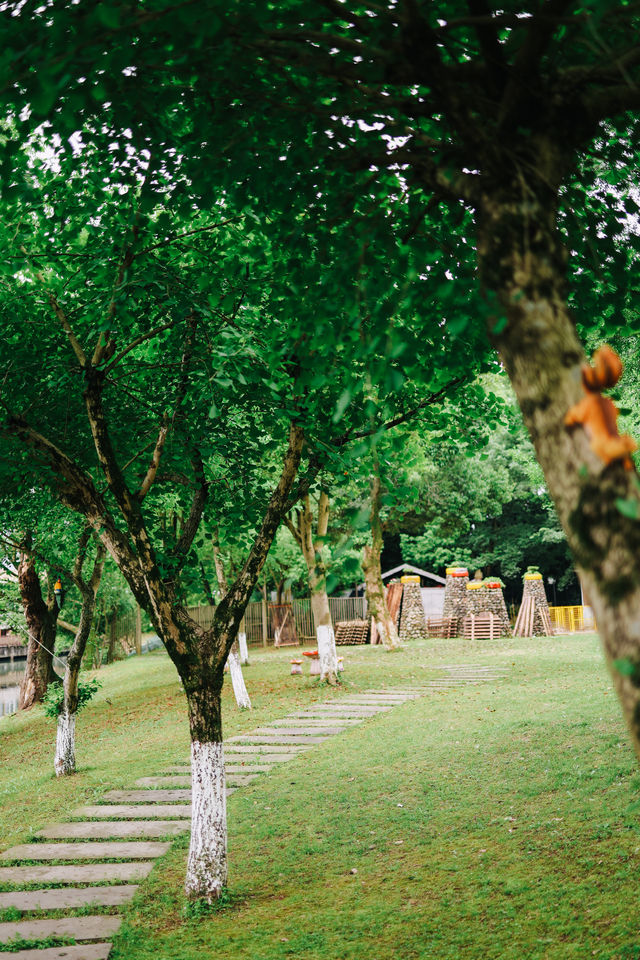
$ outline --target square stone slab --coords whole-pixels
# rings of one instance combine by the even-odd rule
[[[112,943],[94,943],[92,944],[78,945],[61,947],[29,950],[3,953],[3,960],[108,960],[112,947]]]
[[[48,839],[96,839],[140,837],[158,838],[171,835],[175,836],[189,829],[191,824],[189,820],[148,820],[85,822],[74,822],[63,824],[54,824],[40,831],[35,835]]]
[[[0,893],[0,909],[14,908],[21,911],[71,909],[86,906],[117,906],[125,903],[132,899],[138,889],[137,885],[132,884],[124,886],[104,886],[84,888],[69,887],[61,889],[31,890]]]
[[[162,856],[171,847],[169,842],[117,842],[97,842],[59,843],[38,843],[17,845],[4,852],[0,857],[4,860],[54,860],[117,859],[147,859]]]
[[[49,865],[45,866],[39,865],[8,867],[0,867],[0,882],[17,884],[42,883],[88,884],[116,880],[130,882],[141,881],[149,874],[154,864],[146,861],[131,863]]]
[[[114,934],[119,928],[122,922],[120,917],[106,916],[87,916],[82,917],[29,920],[0,923],[0,943],[6,943],[18,937],[28,940],[37,940],[49,937],[59,937],[66,936],[73,937],[77,940],[101,940]]]
[[[173,817],[180,818],[191,818],[191,804],[142,804],[138,805],[130,804],[106,804],[102,805],[86,806],[76,808],[70,815],[87,819],[152,819],[156,818],[160,819]]]

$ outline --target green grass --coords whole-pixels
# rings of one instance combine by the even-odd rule
[[[236,792],[229,800],[230,886],[225,902],[211,910],[188,907],[181,892],[188,840],[180,838],[141,887],[115,940],[114,960],[195,960],[207,955],[228,960],[442,958],[521,958],[640,960],[640,934],[636,922],[637,878],[640,865],[639,774],[595,636],[580,636],[486,644],[442,641],[415,644],[392,656],[377,648],[348,648],[344,688],[322,692],[308,679],[288,676],[286,651],[257,652],[246,676],[255,707],[251,715],[238,713],[226,693],[225,726],[227,734],[283,716],[297,705],[374,686],[416,683],[432,677],[443,663],[497,664],[509,670],[506,679],[480,686],[440,690],[350,729]],[[53,728],[35,713],[0,724],[2,846],[25,839],[31,830],[65,816],[72,806],[186,757],[188,744],[183,698],[167,658],[155,655],[102,670],[103,689],[79,722],[80,775],[60,783],[50,776]]]

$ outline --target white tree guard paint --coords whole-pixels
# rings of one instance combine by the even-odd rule
[[[76,768],[75,761],[75,736],[76,714],[62,711],[58,716],[55,759],[54,764],[56,776],[61,776],[75,773]]]
[[[249,665],[249,657],[247,641],[247,637],[245,632],[239,632],[238,637],[238,641],[240,657],[240,661],[241,665]]]
[[[317,646],[320,664],[320,675],[323,680],[337,677],[338,667],[337,658],[337,654],[334,631],[332,626],[322,625],[317,627],[316,633],[317,637]]]
[[[192,807],[191,833],[185,887],[186,895],[193,899],[201,899],[211,903],[219,898],[227,880],[227,833],[225,779],[223,744],[219,742],[201,742],[193,741],[191,745]]]
[[[239,655],[233,648],[228,656],[228,661],[234,694],[237,704],[240,709],[251,709],[251,703],[242,672]]]

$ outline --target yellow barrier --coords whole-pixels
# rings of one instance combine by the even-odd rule
[[[549,611],[552,624],[557,632],[573,632],[596,629],[595,619],[589,609],[585,618],[585,608],[579,604],[575,606],[550,606]]]

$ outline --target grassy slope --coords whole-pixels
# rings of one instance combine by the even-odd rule
[[[636,933],[636,880],[640,856],[640,831],[634,806],[640,781],[595,637],[576,637],[479,645],[454,641],[420,644],[392,657],[375,648],[346,651],[349,690],[381,682],[374,672],[381,667],[387,684],[424,680],[442,663],[467,662],[508,666],[509,677],[496,684],[437,692],[340,735],[233,795],[229,803],[231,875],[231,902],[212,914],[184,919],[181,889],[186,848],[180,843],[160,862],[133,905],[117,942],[113,960],[190,960],[211,955],[223,960],[273,960],[295,956],[305,960],[435,958],[640,958],[640,933]],[[92,764],[71,781],[56,784],[49,775],[52,732],[36,714],[0,724],[0,819],[3,845],[62,815],[65,806],[114,786],[129,786],[134,779],[188,753],[183,701],[170,664],[161,656],[110,667],[99,703],[87,710],[79,735]],[[250,717],[226,706],[226,732],[256,726],[320,695],[308,680],[287,676],[285,651],[260,656],[247,675],[256,708]]]

